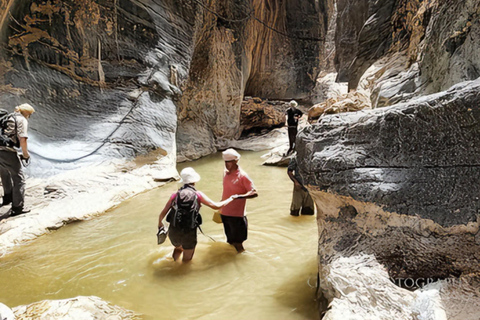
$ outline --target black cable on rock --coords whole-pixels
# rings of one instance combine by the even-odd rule
[[[104,138],[99,146],[89,153],[85,155],[76,158],[68,159],[59,159],[43,156],[35,152],[30,151],[29,153],[31,153],[43,159],[54,162],[63,163],[69,163],[77,161],[88,157],[96,153],[104,146],[108,143],[110,138],[115,134],[120,127],[125,121],[127,117],[131,114],[133,110],[137,105],[138,99],[143,92],[137,96],[137,97],[135,102],[128,112],[126,114],[120,121],[115,129],[105,138]]]

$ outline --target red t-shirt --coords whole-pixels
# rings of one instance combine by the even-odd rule
[[[223,182],[223,189],[222,200],[228,199],[231,196],[237,194],[244,194],[252,190],[256,189],[253,182],[243,170],[237,169],[236,171],[230,172],[225,171]],[[228,216],[243,217],[245,213],[246,201],[248,199],[236,199],[221,209],[221,214]]]

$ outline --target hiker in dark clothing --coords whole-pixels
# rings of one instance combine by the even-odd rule
[[[11,212],[10,216],[15,216],[31,212],[24,207],[25,189],[25,177],[21,160],[28,162],[30,158],[27,145],[28,133],[28,120],[35,111],[33,107],[28,104],[23,104],[16,107],[15,111],[6,123],[6,127],[1,129],[1,134],[5,137],[11,139],[13,145],[0,146],[0,174],[4,193],[1,206],[12,204]],[[16,148],[21,148],[22,153],[18,154]]]
[[[300,211],[302,215],[314,215],[314,203],[308,191],[303,184],[303,180],[298,170],[297,164],[296,157],[293,157],[290,161],[288,168],[287,173],[290,178],[294,183],[294,186],[292,200],[290,211],[290,215],[295,216],[299,216]]]
[[[303,113],[303,112],[296,108],[298,105],[296,101],[293,100],[289,102],[289,107],[286,111],[287,119],[288,130],[289,144],[289,148],[285,156],[287,156],[292,152],[294,151],[295,146],[295,142],[298,131],[298,122],[301,117],[302,117]]]
[[[200,175],[192,168],[188,167],[183,169],[180,174],[183,185],[179,190],[171,196],[160,214],[158,224],[159,232],[163,230],[164,226],[162,222],[168,212],[167,220],[170,224],[168,232],[168,236],[172,244],[175,248],[172,256],[175,262],[179,259],[183,252],[182,262],[186,262],[192,260],[197,242],[197,228],[201,223],[201,219],[199,212],[201,203],[213,209],[219,209],[231,202],[235,197],[235,195],[221,202],[214,202],[208,198],[205,194],[195,189],[195,183],[200,180]],[[194,213],[186,218],[186,211]],[[187,204],[190,208],[184,208]],[[185,213],[185,216],[180,215]]]

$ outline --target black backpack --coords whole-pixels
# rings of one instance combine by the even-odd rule
[[[199,226],[203,222],[201,216],[199,212],[200,206],[195,188],[189,185],[185,185],[178,191],[172,203],[172,209],[167,216],[167,221],[170,222],[173,227],[180,228],[183,230],[189,230],[194,229]]]
[[[15,119],[13,114],[4,109],[0,109],[0,146],[15,147],[20,147],[19,141],[16,142],[16,143],[12,140],[10,136],[5,135],[5,130],[7,129],[8,123],[9,121],[13,121],[15,124],[15,135],[17,132],[17,123]]]

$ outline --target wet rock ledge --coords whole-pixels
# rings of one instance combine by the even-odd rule
[[[386,268],[391,281],[402,286],[402,279],[435,281],[445,279],[465,279],[480,272],[479,192],[480,118],[480,80],[458,84],[447,91],[385,108],[340,115],[324,116],[317,124],[304,129],[297,138],[299,166],[318,208],[320,272],[323,295],[329,303],[340,296],[332,283],[332,264],[340,258],[357,256],[363,254],[371,255]],[[477,302],[464,319],[480,312]],[[445,306],[449,320],[455,318]],[[478,293],[478,280],[474,286]],[[474,301],[480,301],[477,293]]]
[[[113,305],[105,301],[98,297],[92,296],[79,296],[74,298],[61,300],[46,300],[23,306],[16,307],[12,309],[15,318],[9,318],[8,309],[3,309],[7,320],[14,319],[48,319],[52,320],[57,319],[73,319],[77,320],[82,319],[98,319],[121,320],[138,320],[142,318],[133,312],[118,306]],[[0,314],[4,320],[3,314]]]

